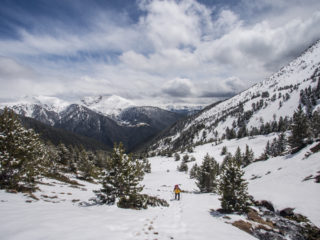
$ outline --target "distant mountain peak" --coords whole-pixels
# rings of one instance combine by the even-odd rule
[[[85,105],[87,107],[104,115],[109,116],[115,116],[119,115],[121,111],[129,107],[135,106],[135,103],[131,101],[116,95],[106,96],[101,95],[97,96],[91,96],[85,97],[81,99],[81,103]]]
[[[42,107],[49,111],[53,111],[58,113],[66,109],[70,104],[70,103],[61,99],[56,97],[39,95],[33,96],[26,95],[13,101],[4,102],[0,104],[0,108],[2,106],[14,107],[12,106],[20,106],[20,108],[30,108],[30,106],[32,106],[37,105]]]

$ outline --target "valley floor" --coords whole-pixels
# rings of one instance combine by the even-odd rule
[[[154,158],[152,162],[160,168],[145,177],[145,192],[164,198],[169,202],[170,207],[158,207],[145,210],[131,210],[121,209],[114,206],[79,206],[77,200],[86,201],[95,195],[92,191],[97,185],[80,182],[86,185],[79,188],[73,188],[68,185],[54,181],[47,181],[52,186],[40,185],[42,191],[35,194],[42,200],[35,201],[21,194],[12,194],[0,191],[0,231],[2,240],[9,240],[64,239],[68,240],[103,239],[121,240],[128,239],[180,239],[186,240],[215,238],[223,240],[225,239],[246,240],[254,238],[215,217],[210,214],[210,209],[219,207],[218,195],[206,194],[182,193],[180,201],[173,200],[173,183],[180,183],[184,191],[191,191],[195,189],[193,181],[186,179],[186,174],[178,173],[174,170],[167,171],[170,165],[177,164],[171,160]],[[32,200],[31,204],[25,201]]]
[[[224,222],[228,220],[210,214],[210,209],[216,209],[220,207],[219,196],[214,194],[197,194],[195,182],[187,174],[175,171],[178,163],[173,158],[159,157],[149,158],[152,165],[152,174],[146,174],[143,184],[145,185],[144,192],[164,199],[169,202],[170,207],[158,207],[145,210],[133,210],[121,209],[114,206],[91,206],[79,205],[79,202],[86,202],[95,195],[92,190],[99,188],[99,185],[78,181],[85,186],[78,187],[52,180],[44,180],[46,184],[39,185],[42,190],[35,193],[36,197],[41,199],[37,201],[22,194],[13,194],[0,190],[0,232],[2,240],[37,240],[44,239],[49,240],[62,239],[66,240],[105,239],[116,240],[137,239],[170,239],[193,240],[211,239],[222,240],[248,240],[256,238]],[[281,157],[262,162],[255,163],[246,168],[246,176],[249,181],[249,193],[259,200],[271,200],[278,211],[285,207],[295,207],[297,212],[305,215],[318,226],[320,225],[320,208],[318,203],[320,198],[319,184],[314,183],[314,180],[302,181],[307,176],[316,174],[320,169],[320,153],[313,154],[308,158],[303,159],[307,149],[289,158]],[[243,139],[239,141],[227,141],[217,147],[210,144],[199,146],[192,155],[196,157],[199,165],[207,152],[218,160],[222,161],[221,149],[225,144],[233,154],[238,145],[243,149],[247,143],[251,148],[256,149],[256,156],[261,152],[267,140],[275,137],[271,135],[267,137],[259,137],[255,139]],[[177,183],[184,191],[179,202],[173,199],[173,187]],[[243,217],[235,215],[231,218],[235,220]],[[190,162],[189,169],[195,163]]]

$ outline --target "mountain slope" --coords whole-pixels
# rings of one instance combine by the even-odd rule
[[[47,101],[43,102],[35,98],[27,99],[19,103],[6,104],[11,108],[19,115],[32,118],[52,127],[63,129],[76,134],[99,141],[103,145],[110,147],[116,142],[123,142],[127,149],[129,151],[151,138],[184,116],[155,107],[127,107],[123,109],[115,115],[109,116],[99,111],[90,109],[84,105],[63,103],[60,107],[58,99],[41,97]],[[99,101],[98,106],[108,107]],[[87,98],[87,104],[91,106],[98,107],[92,103],[89,104]],[[114,96],[111,100],[115,101],[120,100]]]
[[[94,139],[85,137],[71,132],[66,130],[53,127],[36,120],[32,118],[20,116],[21,122],[27,129],[31,128],[40,135],[40,138],[46,142],[49,141],[55,145],[62,143],[68,146],[72,145],[73,146],[78,146],[78,147],[82,146],[86,149],[91,150],[110,150],[110,146],[108,146]]]
[[[289,121],[299,104],[303,104],[304,110],[309,114],[320,108],[320,41],[318,41],[300,56],[269,78],[231,98],[220,103],[207,108],[199,113],[197,117],[193,117],[187,120],[179,126],[168,130],[164,137],[149,149],[173,150],[180,149],[187,145],[195,145],[210,141],[218,141],[224,138],[228,137],[228,131],[233,130],[236,136],[243,130],[256,135],[257,131],[266,124],[270,125],[274,122],[285,121]],[[244,136],[241,132],[240,137]]]

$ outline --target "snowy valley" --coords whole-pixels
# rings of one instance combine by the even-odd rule
[[[244,240],[256,238],[241,230],[231,225],[232,221],[246,220],[245,215],[230,215],[226,218],[210,214],[211,209],[220,209],[219,195],[211,193],[198,194],[198,189],[193,179],[190,179],[188,174],[177,171],[178,162],[172,157],[154,157],[149,159],[152,169],[150,174],[146,174],[142,184],[145,185],[143,192],[168,200],[170,207],[150,207],[145,210],[134,210],[122,209],[115,206],[99,205],[86,205],[95,194],[91,190],[98,189],[99,185],[75,179],[80,185],[75,185],[48,179],[43,179],[39,185],[40,190],[34,193],[35,199],[21,194],[8,193],[3,190],[0,191],[0,211],[6,218],[1,218],[0,222],[2,239],[90,239],[181,239],[188,240],[213,238],[222,240],[227,239]],[[304,180],[308,176],[316,176],[320,168],[319,153],[304,157],[312,145],[295,155],[274,158],[267,161],[254,163],[245,168],[245,177],[249,183],[249,193],[254,196],[256,200],[263,200],[272,201],[276,212],[288,207],[295,208],[295,212],[308,217],[316,225],[320,227],[319,186],[314,179]],[[248,143],[255,150],[255,154],[258,155],[263,152],[262,146],[275,135],[261,136],[254,139],[246,139],[225,141],[224,145],[233,153],[239,145],[243,150]],[[191,155],[197,158],[196,162],[200,165],[204,155],[208,153],[215,158],[218,162],[222,162],[221,150],[223,145],[215,146],[208,144],[196,148]],[[173,184],[179,184],[184,191],[179,202],[173,199]],[[190,167],[195,162],[189,162]],[[288,236],[286,239],[295,239]],[[254,180],[253,176],[258,176]]]
[[[173,113],[151,107],[138,107],[129,102],[113,97],[112,109],[107,108],[103,98],[85,99],[83,105],[67,104],[55,99],[45,99],[46,105],[38,111],[41,116],[47,116],[46,123],[54,125],[56,121],[67,129],[76,126],[86,127],[91,124],[89,131],[105,128],[101,138],[106,138],[111,129],[116,129],[120,125],[112,118],[127,119],[126,127],[147,125],[158,126],[167,120],[166,127],[172,125],[131,157],[124,154],[116,146],[113,152],[88,152],[84,149],[67,148],[62,145],[45,147],[30,133],[19,125],[18,130],[10,130],[14,117],[8,113],[1,120],[0,145],[4,150],[0,159],[3,169],[8,169],[4,176],[15,176],[18,183],[32,179],[27,185],[34,187],[35,192],[25,191],[19,192],[10,185],[10,181],[0,179],[7,188],[0,191],[0,212],[2,216],[0,223],[1,240],[74,239],[148,239],[203,240],[207,239],[232,240],[266,239],[290,240],[319,239],[320,215],[320,142],[319,138],[320,82],[320,40],[300,56],[271,77],[231,98],[210,106],[190,117],[181,120]],[[221,186],[229,163],[235,165],[242,180],[247,183],[248,198],[244,201],[250,205],[246,211],[224,211],[222,204],[224,193]],[[206,157],[218,165],[214,180],[209,183],[220,186],[211,191],[200,191],[200,171]],[[122,167],[130,174],[135,171],[140,172],[125,179],[122,183],[127,184],[130,193],[120,193],[113,185],[119,184],[115,180]],[[15,112],[27,116],[33,117],[39,105],[20,104],[11,105]],[[10,152],[11,137],[16,141],[13,145],[22,151],[31,151],[37,162],[29,165],[21,152]],[[113,131],[113,138],[109,138],[110,144],[122,134],[130,140],[141,132],[123,132]],[[21,177],[17,174],[18,170],[10,171],[11,164],[7,165],[8,159],[26,166]],[[25,141],[14,137],[19,133],[24,139],[31,134],[33,144],[23,149]],[[181,189],[181,200],[174,200],[173,185],[179,185]],[[170,205],[149,206],[149,200],[153,197]],[[189,175],[195,163],[199,167],[194,178]],[[131,209],[119,208],[116,203],[128,204]],[[300,123],[307,131],[295,133]],[[34,176],[30,166],[41,173]],[[96,200],[97,190],[101,195],[101,201]],[[147,166],[149,167],[142,175],[141,170]],[[114,116],[105,120],[105,114]],[[251,154],[246,163],[247,151]],[[14,163],[12,169],[20,169]],[[68,125],[69,121],[80,123]],[[149,207],[145,209],[140,204],[145,204]],[[124,165],[116,165],[124,160]],[[144,186],[140,196],[140,186]]]

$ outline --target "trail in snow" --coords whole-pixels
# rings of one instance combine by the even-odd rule
[[[200,194],[196,193],[197,188],[194,180],[189,178],[187,174],[176,171],[176,167],[180,162],[176,162],[171,158],[155,157],[150,160],[152,167],[152,174],[147,174],[143,182],[145,185],[145,192],[151,195],[156,195],[167,200],[170,205],[168,208],[163,208],[160,213],[156,213],[153,217],[155,219],[153,226],[157,233],[155,238],[146,238],[149,239],[172,239],[185,240],[206,239],[213,238],[221,240],[236,239],[250,240],[255,238],[245,233],[215,217],[210,214],[210,209],[216,209],[220,207],[220,202],[217,195],[213,194]],[[180,188],[186,192],[181,192],[181,201],[173,200],[173,188],[175,184],[180,184]]]

